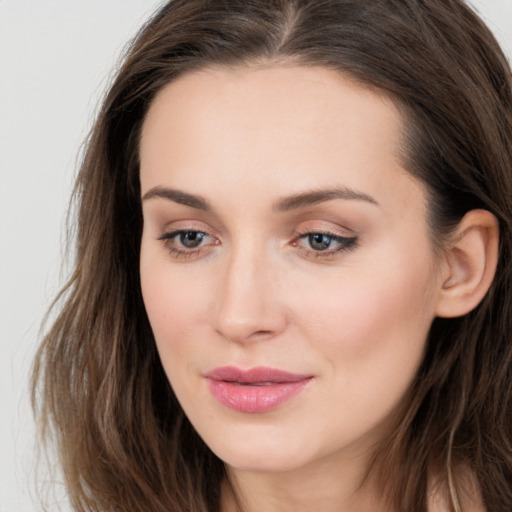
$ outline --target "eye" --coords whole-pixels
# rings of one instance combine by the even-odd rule
[[[307,235],[309,245],[313,250],[318,251],[323,251],[329,249],[335,240],[333,236],[325,234],[319,233],[315,233]]]
[[[180,243],[185,247],[189,249],[192,249],[200,246],[205,236],[205,233],[196,231],[183,231],[176,235]]]
[[[298,240],[295,241],[293,245],[297,246],[306,256],[316,258],[325,257],[329,258],[341,252],[355,248],[357,241],[357,237],[346,237],[336,234],[325,232],[308,232],[299,235]]]
[[[158,239],[164,242],[165,246],[172,256],[177,257],[182,257],[186,258],[198,255],[208,245],[215,245],[218,243],[216,239],[204,232],[196,230],[190,230],[185,229],[181,230],[176,230],[162,234]]]
[[[205,232],[190,230],[180,230],[166,233],[165,233],[158,239],[170,242],[175,245],[180,245],[184,248],[189,249],[194,249],[200,246],[207,236]]]

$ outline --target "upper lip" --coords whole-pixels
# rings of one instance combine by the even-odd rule
[[[248,384],[267,383],[288,383],[297,382],[310,379],[313,375],[303,374],[297,374],[269,367],[255,367],[248,369],[243,369],[231,366],[217,367],[205,374],[206,378],[218,381],[235,382]]]

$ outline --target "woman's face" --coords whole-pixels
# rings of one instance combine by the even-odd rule
[[[217,68],[186,74],[159,92],[144,123],[140,149],[144,223],[141,251],[141,275],[143,296],[164,369],[185,413],[210,448],[233,468],[260,471],[282,471],[367,457],[375,443],[380,439],[420,365],[441,284],[428,230],[424,188],[400,166],[401,116],[390,100],[327,69],[298,67],[233,68]]]

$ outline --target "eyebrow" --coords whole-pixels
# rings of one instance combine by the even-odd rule
[[[168,188],[157,186],[146,192],[142,198],[143,201],[154,198],[163,198],[179,204],[206,211],[210,211],[212,209],[209,203],[203,198],[199,196]]]
[[[305,208],[335,199],[364,201],[374,205],[378,206],[378,202],[372,197],[364,193],[359,192],[349,188],[344,187],[342,188],[336,188],[321,190],[314,190],[287,197],[282,199],[275,204],[273,210],[280,212],[285,212],[297,209]]]
[[[364,201],[371,204],[378,205],[377,201],[372,197],[364,193],[359,192],[349,188],[344,187],[321,190],[313,190],[290,196],[281,199],[273,205],[273,210],[277,212],[286,212],[298,209],[305,208],[335,199]],[[162,198],[187,206],[197,209],[211,212],[212,208],[208,201],[200,196],[194,195],[178,190],[158,186],[151,189],[142,196],[143,201],[155,198]]]

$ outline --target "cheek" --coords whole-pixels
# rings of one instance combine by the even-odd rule
[[[142,250],[141,259],[141,283],[143,299],[159,353],[166,371],[169,370],[169,364],[177,358],[185,358],[187,352],[193,348],[193,343],[190,342],[192,334],[204,324],[204,314],[208,288],[205,283],[195,279],[191,282],[186,276],[186,272],[174,271],[172,266],[166,261],[161,261],[157,258],[146,258]]]
[[[313,327],[319,332],[328,329],[335,332],[347,343],[347,347],[356,351],[365,347],[362,341],[366,340],[370,348],[395,335],[397,343],[419,339],[423,340],[434,317],[436,281],[436,273],[429,240],[411,228],[403,233],[379,235],[368,250],[362,245],[361,255],[357,252],[347,257],[347,263],[333,274],[324,276],[316,283],[314,279],[302,280],[301,290],[297,290],[290,297],[309,319]]]
[[[428,275],[406,275],[398,271],[368,273],[365,277],[354,275],[345,279],[343,287],[324,288],[325,296],[330,297],[322,302],[317,295],[301,305],[305,320],[307,312],[308,323],[302,323],[303,337],[307,338],[314,353],[312,360],[324,361],[325,393],[319,404],[318,415],[327,414],[330,418],[321,425],[321,437],[337,439],[342,431],[347,439],[355,439],[362,432],[381,432],[380,428],[387,428],[385,419],[390,419],[413,381],[423,357],[426,340],[433,316],[425,304],[425,299],[419,281],[428,282]]]
[[[345,291],[336,298],[330,301],[330,307],[326,309],[324,313],[318,312],[318,318],[324,317],[324,326],[331,318],[330,324],[338,331],[340,336],[345,340],[347,349],[363,353],[367,350],[373,350],[387,341],[395,343],[396,347],[409,344],[424,339],[425,330],[432,320],[421,288],[415,284],[403,280],[398,275],[396,280],[388,273],[386,278],[368,277],[366,281],[360,279],[353,283],[347,280]],[[332,319],[336,319],[336,326],[333,325]]]
[[[323,282],[322,287],[316,287],[314,293],[295,293],[294,297],[300,297],[295,306],[304,337],[312,341],[317,354],[327,360],[333,376],[340,385],[353,390],[352,396],[358,400],[365,391],[368,397],[375,396],[375,386],[390,387],[387,391],[397,395],[402,394],[412,379],[422,359],[427,336],[434,317],[434,278],[429,261],[425,258],[406,260],[398,258],[390,258],[392,263],[382,261],[371,268],[366,265],[364,273],[353,269],[337,279]]]

